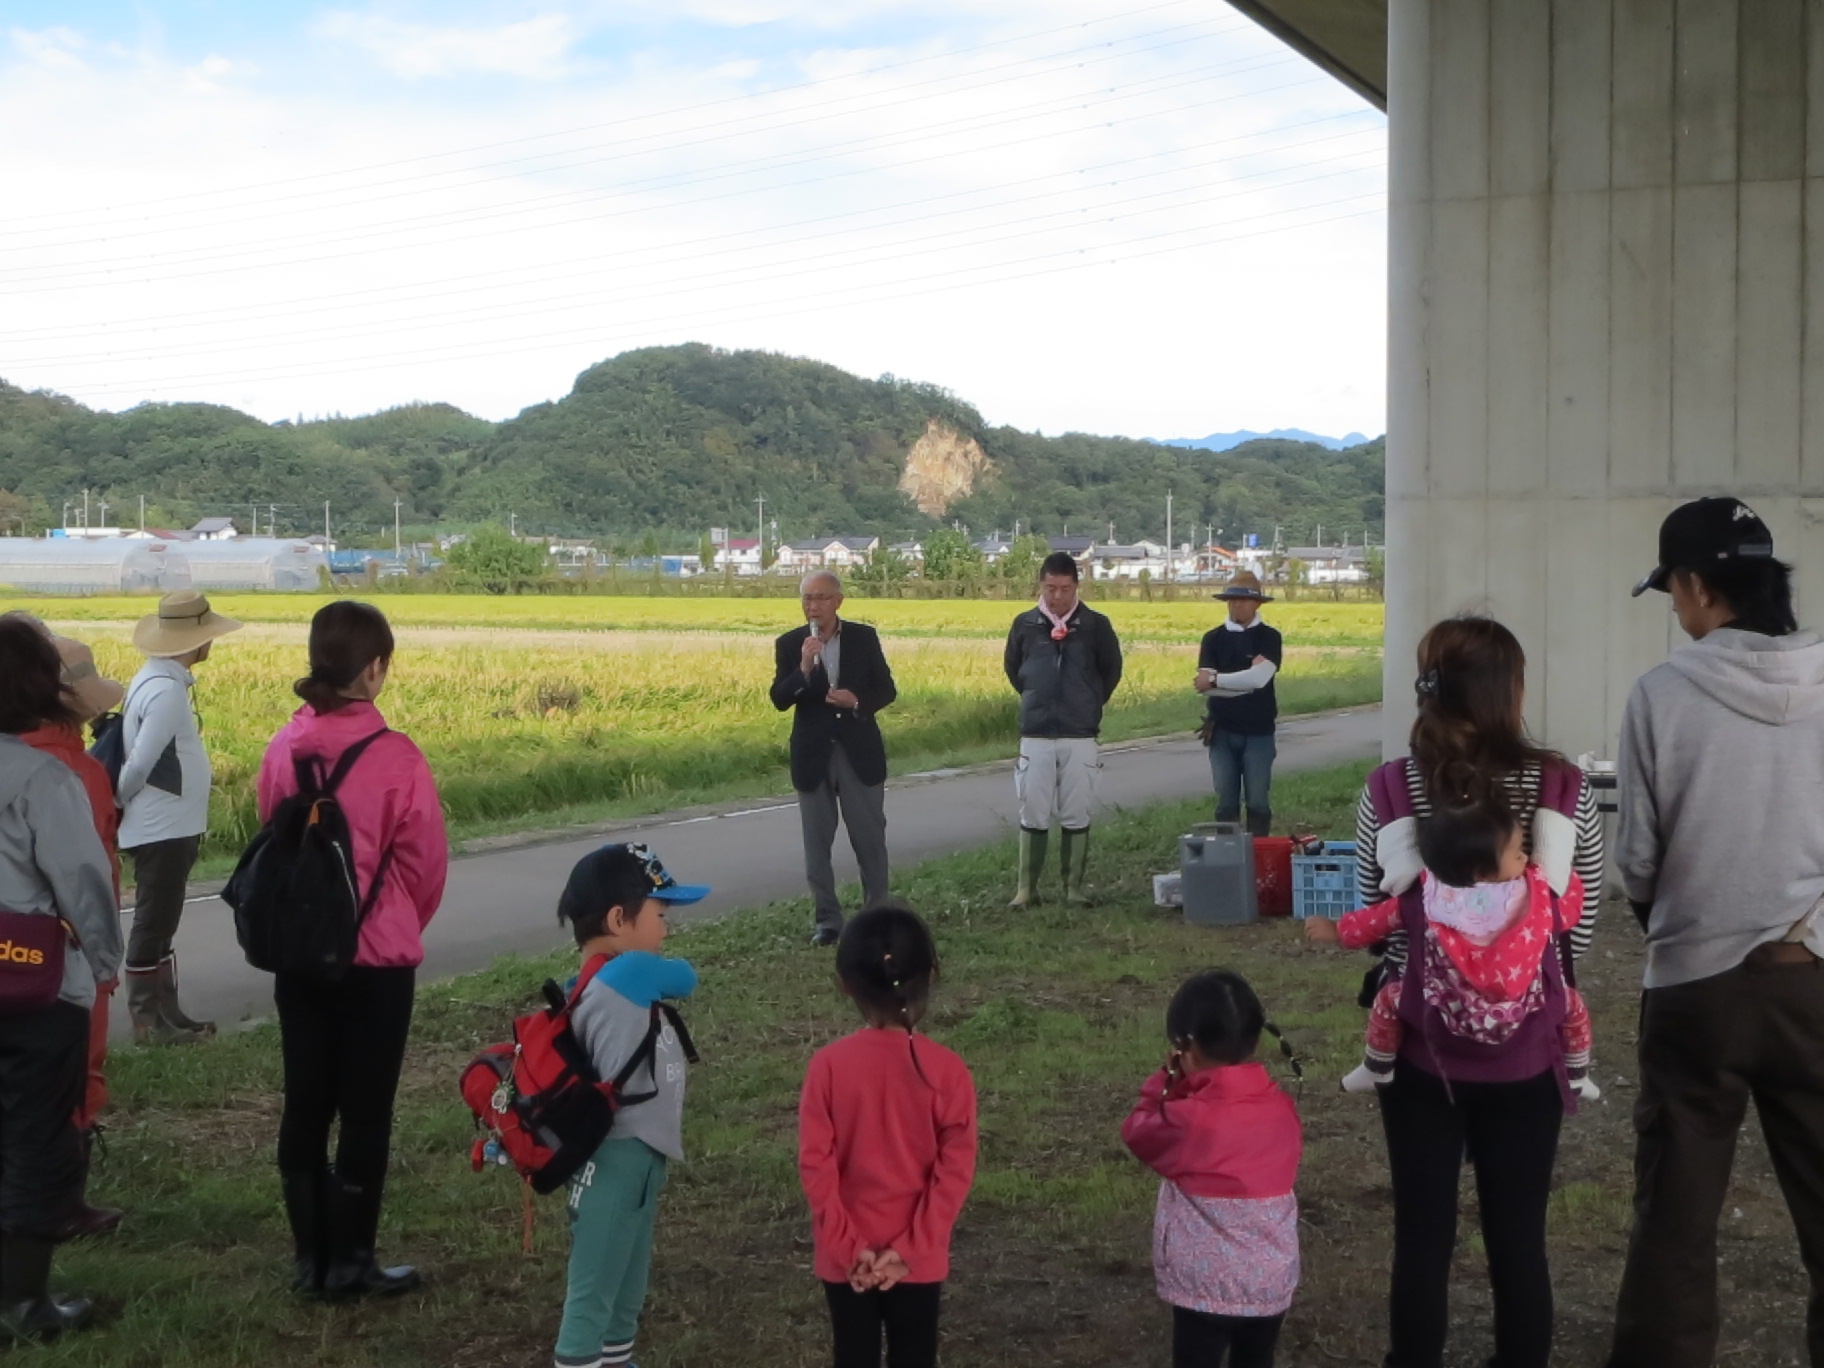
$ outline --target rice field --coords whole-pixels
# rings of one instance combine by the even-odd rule
[[[390,724],[410,733],[429,757],[457,837],[669,808],[714,797],[785,789],[788,719],[769,704],[773,635],[803,620],[791,600],[554,599],[411,595],[378,599],[395,627],[399,648],[382,706]],[[894,770],[900,773],[1009,755],[1016,749],[1016,699],[1002,675],[1000,644],[1016,607],[1003,602],[849,601],[853,617],[879,626],[901,692],[882,719]],[[295,708],[290,682],[304,672],[307,620],[325,599],[314,596],[214,596],[216,608],[247,623],[197,669],[196,701],[217,778],[207,854],[220,857],[238,850],[255,828],[253,781],[265,743]],[[1197,639],[1220,618],[1215,604],[1110,604],[1125,649],[1126,673],[1104,727],[1110,740],[1193,728],[1201,707],[1190,687]],[[1380,605],[1276,603],[1266,613],[1288,639],[1281,706],[1300,712],[1379,697]],[[145,598],[31,601],[55,628],[91,642],[103,672],[125,681],[140,663],[130,644],[131,625],[152,606]]]

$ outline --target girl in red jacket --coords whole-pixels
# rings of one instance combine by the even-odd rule
[[[843,992],[855,1002],[868,1026],[818,1051],[810,1061],[800,1102],[799,1171],[812,1216],[816,1276],[824,1282],[832,1322],[835,1368],[880,1368],[883,1330],[893,1368],[930,1368],[937,1363],[939,1297],[948,1272],[951,1232],[972,1183],[977,1145],[975,1092],[969,1070],[951,1050],[914,1034],[938,968],[933,937],[915,913],[901,905],[882,905],[863,912],[844,926],[837,949],[837,972]]]
[[[1253,1057],[1266,1020],[1259,999],[1241,976],[1222,969],[1197,974],[1181,986],[1167,1010],[1166,1027],[1170,1050],[1165,1067],[1147,1080],[1121,1134],[1131,1151],[1162,1177],[1155,1215],[1154,1261],[1158,1294],[1173,1307],[1173,1368],[1220,1368],[1227,1354],[1231,1368],[1271,1368],[1277,1337],[1300,1274],[1294,1185],[1303,1142],[1295,1106]]]

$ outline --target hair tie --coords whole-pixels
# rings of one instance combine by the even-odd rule
[[[1439,692],[1441,680],[1438,669],[1434,667],[1420,674],[1415,683],[1415,690],[1420,698],[1435,697]]]

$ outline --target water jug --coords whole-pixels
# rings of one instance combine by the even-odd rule
[[[1259,919],[1252,839],[1240,823],[1219,822],[1199,825],[1179,839],[1182,898],[1186,921],[1203,925],[1242,925]]]

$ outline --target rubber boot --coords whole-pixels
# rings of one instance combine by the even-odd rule
[[[54,1338],[64,1332],[82,1328],[90,1318],[93,1303],[83,1298],[52,1298],[47,1291],[54,1242],[41,1236],[8,1233],[0,1238],[0,1334],[15,1340],[41,1340]]]
[[[323,1275],[323,1296],[329,1300],[348,1300],[368,1296],[393,1296],[419,1288],[422,1280],[416,1269],[406,1264],[385,1269],[377,1265],[374,1250],[384,1183],[349,1184],[332,1172],[328,1184],[328,1258]]]
[[[161,997],[161,1012],[166,1022],[177,1030],[194,1034],[201,1038],[210,1038],[216,1034],[216,1023],[193,1020],[182,1011],[178,1001],[178,980],[176,958],[174,952],[164,957],[157,966]]]
[[[1271,836],[1271,811],[1259,811],[1249,808],[1246,814],[1246,826],[1249,836],[1258,838]]]
[[[326,1167],[308,1171],[280,1171],[281,1190],[294,1244],[292,1291],[309,1295],[322,1295],[326,1260],[326,1208],[328,1173]]]
[[[1034,830],[1022,827],[1019,833],[1019,860],[1017,889],[1008,906],[1014,907],[1037,906],[1041,900],[1038,894],[1039,881],[1044,865],[1049,838],[1049,830]]]
[[[95,1141],[95,1126],[80,1132],[82,1151],[81,1179],[76,1203],[69,1216],[56,1232],[57,1242],[61,1242],[112,1233],[120,1224],[125,1213],[117,1209],[100,1208],[89,1205],[86,1199],[87,1187]]]
[[[1089,847],[1089,827],[1079,829],[1063,828],[1061,832],[1060,867],[1065,903],[1077,906],[1088,906],[1092,902],[1086,891],[1085,877]]]
[[[164,1009],[163,965],[128,966],[123,973],[126,984],[128,1009],[134,1041],[140,1044],[183,1044],[194,1043],[206,1037],[199,1032],[187,1030],[172,1023]]]

